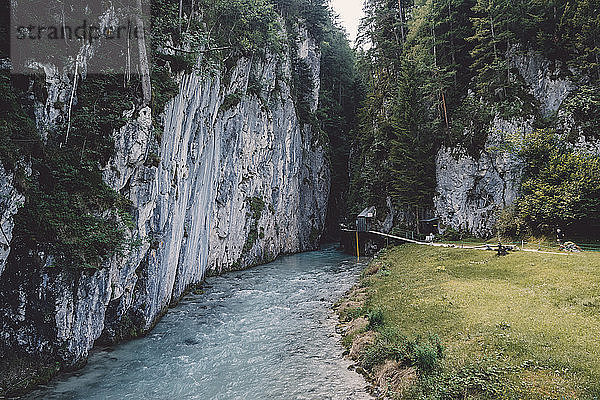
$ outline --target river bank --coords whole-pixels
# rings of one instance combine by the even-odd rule
[[[380,396],[397,399],[595,399],[600,395],[600,351],[597,345],[597,333],[600,329],[600,260],[594,253],[565,256],[519,252],[501,258],[490,252],[411,245],[404,245],[381,252],[362,273],[359,283],[335,305],[341,322],[337,330],[344,335],[342,341],[356,369],[378,388]]]

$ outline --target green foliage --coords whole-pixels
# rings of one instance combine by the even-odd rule
[[[199,7],[204,11],[204,19],[209,25],[208,30],[218,47],[231,47],[231,52],[238,55],[253,56],[264,53],[268,48],[271,52],[279,46],[279,32],[278,19],[273,6],[269,0],[222,0],[212,1],[202,0]]]
[[[311,105],[314,87],[313,77],[311,68],[304,60],[297,57],[294,57],[292,64],[292,96],[296,108],[296,112],[299,120],[302,124],[310,124],[314,122],[314,116],[311,109]]]
[[[465,366],[457,371],[430,376],[422,380],[416,397],[421,398],[439,398],[451,400],[458,400],[466,398],[503,399],[513,398],[508,393],[514,393],[518,391],[518,386],[510,381],[511,374],[515,372],[514,368],[496,365],[492,362],[482,362]]]
[[[252,228],[249,232],[245,242],[242,250],[242,254],[248,254],[252,249],[254,245],[258,239],[258,232],[256,228]]]
[[[191,71],[200,55],[204,58],[204,64],[214,62],[231,66],[242,56],[249,58],[264,57],[267,53],[278,54],[284,52],[284,43],[282,38],[278,12],[285,18],[286,24],[291,25],[301,19],[311,34],[319,42],[324,38],[326,25],[330,23],[330,15],[326,0],[202,0],[152,0],[152,38],[155,56],[162,62],[169,62],[172,71]],[[173,43],[170,49],[161,48],[166,43]]]
[[[391,131],[388,135],[391,139],[389,143],[390,152],[388,160],[393,179],[391,183],[391,193],[394,200],[399,204],[408,205],[412,207],[426,207],[431,205],[436,184],[435,159],[439,140],[434,129],[429,123],[427,116],[427,104],[418,100],[423,98],[424,94],[421,89],[421,82],[418,71],[410,64],[405,64],[399,74],[398,96],[392,110],[393,114],[390,125]]]
[[[288,21],[296,21],[301,20],[313,37],[319,42],[325,39],[328,27],[331,22],[330,12],[328,6],[328,1],[324,0],[273,0],[279,13]]]
[[[266,204],[262,198],[258,197],[253,197],[248,200],[248,201],[250,208],[250,214],[251,218],[257,221],[261,218],[262,214],[266,207]]]
[[[66,124],[49,133],[46,145],[38,144],[39,150],[27,153],[22,151],[20,157],[28,157],[31,162],[32,174],[22,180],[22,189],[26,198],[25,204],[16,215],[13,242],[14,256],[19,258],[30,257],[31,251],[35,254],[42,252],[54,256],[54,266],[76,268],[100,268],[105,259],[122,250],[125,245],[125,230],[133,224],[129,213],[130,203],[104,183],[99,166],[105,165],[114,152],[113,131],[124,125],[123,111],[134,108],[139,89],[136,81],[123,87],[123,76],[89,76],[78,85],[77,93],[78,103],[73,109],[70,131]]]
[[[453,241],[458,241],[462,239],[463,237],[463,233],[456,230],[452,228],[447,228],[441,238],[442,240]]]
[[[418,341],[413,344],[414,360],[415,366],[421,371],[425,373],[431,373],[437,368],[444,354],[444,350],[439,338],[437,335],[432,335],[427,342],[420,342]]]
[[[263,82],[262,82],[260,77],[255,73],[251,73],[249,77],[248,83],[247,86],[247,94],[255,96],[259,98],[261,98],[262,93],[263,89]]]
[[[167,103],[178,93],[179,87],[173,78],[167,64],[161,63],[159,59],[152,67],[151,79],[152,89],[151,107],[153,111],[153,118],[162,113]]]
[[[558,227],[574,230],[579,230],[600,224],[600,157],[576,151],[552,131],[540,130],[527,137],[521,155],[526,161],[525,178],[522,185],[522,195],[517,204],[518,210],[518,217],[523,225],[533,234],[551,233]]]
[[[374,310],[369,310],[367,314],[367,316],[369,323],[368,329],[372,330],[376,330],[384,324],[384,315],[382,310],[378,309]]]
[[[584,0],[573,2],[565,0],[555,0],[553,1],[539,1],[535,3],[542,5],[536,16],[537,20],[536,28],[539,30],[535,36],[537,44],[541,47],[546,55],[552,59],[560,60],[567,65],[578,70],[583,80],[591,80],[596,83],[600,81],[600,15],[597,0]]]
[[[316,112],[319,130],[325,138],[323,141],[326,146],[331,166],[331,186],[327,225],[330,235],[334,235],[347,213],[347,200],[350,182],[348,172],[352,135],[351,131],[356,126],[358,109],[363,95],[362,85],[357,75],[355,63],[355,55],[342,28],[330,22],[321,46],[321,85],[319,93],[319,106]]]
[[[250,219],[250,229],[242,250],[242,254],[248,254],[252,249],[254,245],[259,238],[264,238],[264,228],[260,228],[260,232],[259,234],[258,222],[262,216],[262,214],[266,207],[266,204],[262,198],[258,197],[254,197],[247,199],[249,210],[246,217]]]
[[[530,88],[509,61],[509,54],[533,48],[552,60],[550,67],[556,76],[568,75],[581,81],[583,88],[566,101],[565,106],[588,137],[596,136],[598,100],[595,89],[600,78],[599,11],[595,1],[537,0],[427,0],[415,1],[369,0],[365,3],[365,15],[358,43],[369,44],[359,55],[358,68],[367,92],[359,114],[360,119],[354,136],[349,201],[354,207],[347,212],[355,215],[366,205],[377,205],[379,210],[387,208],[385,199],[390,196],[396,205],[417,215],[421,213],[416,205],[430,210],[435,185],[433,161],[441,145],[465,149],[471,157],[479,158],[488,139],[490,123],[494,117],[534,119],[546,125],[552,116],[541,117],[540,106],[530,93]],[[569,134],[573,140],[580,132],[574,127]]]
[[[462,147],[467,150],[468,154],[477,159],[480,157],[482,148],[484,149],[493,115],[490,108],[480,101],[471,96],[466,96],[456,114],[456,122],[451,128],[448,144]]]
[[[515,238],[522,237],[527,232],[527,228],[523,225],[523,221],[519,217],[518,210],[515,204],[513,204],[501,210],[496,223],[496,227],[498,234],[501,238]]]
[[[241,91],[236,91],[234,92],[229,94],[225,96],[224,100],[220,108],[220,111],[224,112],[232,109],[238,106],[241,101],[243,97],[243,95]]]
[[[582,133],[587,139],[595,139],[600,137],[600,96],[598,87],[590,86],[584,86],[579,89],[564,102],[563,107],[566,112],[573,117],[574,124],[569,127],[566,133],[570,141],[576,141]]]
[[[258,55],[264,56],[267,49],[275,53],[279,52],[280,44],[278,19],[273,6],[269,0],[219,0],[213,1],[203,0],[197,1],[187,0],[180,2],[176,0],[153,0],[152,5],[153,26],[152,35],[155,56],[159,58],[159,62],[169,62],[173,72],[184,70],[190,73],[201,53],[204,57],[206,63],[215,62],[220,63],[229,58],[236,60],[243,56],[251,57]],[[163,49],[164,43],[172,43],[171,49]]]
[[[395,329],[391,328],[385,328],[373,345],[369,346],[361,356],[360,361],[361,366],[371,372],[376,366],[384,364],[388,360],[395,361],[406,367],[416,367],[419,372],[424,375],[431,374],[439,368],[440,363],[444,356],[444,350],[437,336],[432,336],[425,340],[418,338],[414,340],[410,340]]]
[[[0,159],[5,169],[14,170],[18,161],[22,156],[32,154],[39,151],[40,139],[35,127],[35,121],[26,113],[21,104],[24,91],[28,88],[17,89],[18,84],[28,84],[25,77],[10,77],[7,71],[1,71],[0,76]]]

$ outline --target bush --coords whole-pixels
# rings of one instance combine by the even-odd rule
[[[367,370],[372,370],[375,366],[383,364],[388,360],[394,360],[399,362],[403,361],[410,365],[411,358],[407,348],[408,339],[393,329],[385,329],[381,334],[373,345],[369,346],[360,357],[360,365]]]
[[[526,233],[526,228],[523,224],[522,220],[520,219],[517,207],[514,204],[507,207],[500,211],[500,214],[496,223],[496,228],[499,235],[503,238],[514,238],[523,237]]]
[[[447,228],[441,236],[442,240],[451,241],[457,241],[461,240],[463,236],[461,232],[452,228]]]
[[[382,310],[378,309],[375,310],[369,310],[367,314],[367,317],[369,321],[369,324],[368,329],[373,330],[375,330],[384,325],[384,314]]]
[[[576,151],[557,136],[553,130],[538,130],[527,137],[521,155],[526,162],[525,177],[522,184],[522,197],[517,201],[518,223],[524,225],[534,234],[550,234],[558,227],[574,230],[600,224],[600,157]]]
[[[394,329],[387,328],[382,330],[380,335],[375,343],[367,348],[360,358],[360,365],[367,370],[372,370],[375,366],[383,364],[389,360],[395,361],[407,367],[415,367],[421,374],[425,375],[430,374],[437,370],[444,355],[444,350],[438,337],[435,335],[430,336],[428,340],[424,341],[419,338],[411,340]]]
[[[600,98],[598,87],[584,86],[581,89],[569,97],[565,102],[564,107],[567,112],[573,117],[575,124],[566,128],[566,132],[568,139],[573,142],[577,141],[581,132],[588,139],[599,138],[598,129],[600,125]]]
[[[221,112],[225,112],[234,108],[238,106],[241,101],[243,97],[243,93],[242,92],[238,90],[225,96],[224,100],[221,106],[220,105],[220,110]]]
[[[414,356],[414,364],[419,370],[425,373],[429,373],[435,370],[439,365],[439,363],[443,357],[443,348],[438,336],[432,335],[427,343],[420,343],[416,341],[413,346]]]

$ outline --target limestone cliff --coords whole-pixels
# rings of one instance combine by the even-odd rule
[[[523,171],[523,164],[511,142],[517,142],[526,134],[533,131],[534,117],[527,119],[518,117],[508,120],[496,116],[490,125],[488,137],[485,148],[477,159],[470,156],[461,148],[441,148],[438,153],[436,162],[437,178],[437,193],[434,200],[435,214],[440,217],[442,226],[484,237],[494,235],[494,227],[501,210],[510,205],[518,198]],[[523,79],[535,101],[542,116],[560,115],[565,113],[561,107],[571,92],[576,89],[576,85],[558,73],[561,68],[553,68],[550,62],[533,50],[523,51],[513,47],[507,55],[510,65]],[[588,143],[582,138],[582,145],[594,145]],[[563,115],[563,120],[569,119]]]
[[[155,139],[150,108],[126,111],[128,123],[115,133],[116,152],[104,170],[104,179],[111,187],[127,196],[133,202],[134,226],[128,233],[135,245],[113,258],[98,271],[60,270],[53,268],[31,268],[16,261],[5,263],[11,247],[12,217],[23,198],[12,186],[12,176],[1,169],[0,220],[3,232],[0,241],[0,334],[2,357],[16,354],[45,355],[53,357],[67,367],[82,364],[97,340],[116,341],[148,331],[185,292],[202,281],[206,275],[250,266],[271,260],[281,254],[315,249],[324,226],[330,176],[324,150],[316,141],[310,127],[299,122],[289,86],[292,54],[282,57],[268,56],[263,60],[240,59],[227,85],[220,75],[207,73],[180,75],[179,94],[166,105],[163,116],[164,128],[160,140]],[[314,81],[312,99],[313,111],[317,106],[319,87],[320,53],[318,45],[305,30],[299,30],[298,56],[310,67]],[[229,101],[235,93],[244,93],[252,73],[262,81],[260,94],[246,94],[233,103]],[[53,107],[38,105],[36,115],[40,127],[52,124]],[[47,75],[48,92],[60,95],[68,81]],[[41,265],[52,266],[52,255],[38,254]]]

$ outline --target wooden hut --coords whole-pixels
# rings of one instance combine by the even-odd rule
[[[362,211],[358,216],[356,221],[357,231],[360,232],[367,232],[371,230],[374,221],[376,217],[376,209],[373,205],[373,207],[369,207]]]

